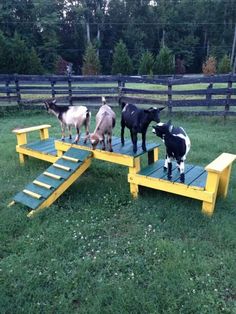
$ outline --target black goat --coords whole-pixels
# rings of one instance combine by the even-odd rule
[[[121,142],[123,146],[124,144],[124,130],[126,126],[130,131],[131,137],[131,138],[133,145],[133,152],[136,153],[137,151],[137,133],[141,133],[142,135],[142,147],[143,151],[146,151],[146,132],[149,125],[151,121],[160,122],[159,114],[161,110],[163,110],[165,107],[158,109],[157,108],[141,109],[137,108],[135,105],[131,104],[121,103],[122,110],[121,121]]]
[[[180,174],[180,180],[183,184],[185,180],[184,167],[184,162],[189,151],[191,145],[190,140],[184,129],[181,127],[175,127],[171,124],[171,120],[167,123],[159,123],[155,126],[153,126],[153,133],[162,139],[165,144],[166,148],[166,157],[164,167],[164,171],[168,170],[167,176],[169,180],[171,180],[172,174],[172,159],[176,159]]]

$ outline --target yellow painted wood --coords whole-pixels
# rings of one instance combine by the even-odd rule
[[[53,187],[52,186],[37,180],[34,180],[33,182],[34,184],[45,188],[49,190]]]
[[[65,181],[56,189],[54,193],[47,198],[37,209],[33,210],[31,210],[27,216],[32,218],[33,217],[37,214],[42,211],[46,208],[50,206],[53,202],[55,202],[58,197],[83,173],[90,165],[91,164],[91,160],[90,158],[86,160],[85,160],[83,164]]]
[[[220,176],[217,172],[208,172],[207,180],[205,189],[205,193],[209,192],[213,194],[212,201],[210,201],[204,200],[202,206],[202,212],[207,215],[210,216],[212,215],[214,210],[216,199],[219,182]]]
[[[96,150],[92,150],[92,148],[79,145],[75,144],[72,144],[59,141],[55,141],[55,147],[57,151],[61,151],[63,152],[67,151],[70,147],[78,148],[84,150],[90,151],[93,155],[93,158],[118,164],[130,167],[134,167],[134,157],[132,156],[124,155],[116,153],[112,153],[110,152],[97,149]]]
[[[157,146],[155,149],[154,147],[154,162],[156,162],[158,160],[159,156],[159,150]]]
[[[23,165],[25,162],[26,156],[23,154],[19,154],[19,160],[21,165]]]
[[[46,129],[51,127],[51,125],[47,124],[43,125],[41,125],[30,127],[19,129],[13,130],[12,132],[16,134],[19,134],[31,132],[39,130]]]
[[[236,155],[227,153],[222,153],[222,154],[215,159],[215,160],[205,167],[205,170],[209,172],[213,172],[218,173],[222,172],[226,168],[236,160]]]
[[[49,138],[49,132],[48,128],[42,128],[44,129],[40,129],[40,138],[41,140],[45,140]]]
[[[53,174],[49,172],[45,171],[43,174],[49,177],[59,180],[61,179],[61,176]]]
[[[79,160],[79,159],[68,156],[63,155],[62,158],[62,159],[70,161],[77,163]]]
[[[134,165],[133,167],[129,167],[129,175],[131,176],[139,172],[141,167],[140,164],[140,157],[138,157],[134,159]],[[139,187],[138,189],[138,184],[137,184],[134,182],[130,182],[130,190],[132,197],[136,198],[138,197]]]
[[[220,179],[218,191],[218,195],[223,197],[225,198],[227,196],[229,184],[231,171],[232,167],[232,164],[229,165],[229,166],[222,171],[220,175]]]
[[[23,155],[22,160],[23,163],[26,156],[28,156],[36,158],[42,160],[52,163],[56,162],[56,161],[59,157],[60,156],[56,156],[48,154],[47,154],[23,147],[17,145],[16,150],[19,154],[20,160],[21,162],[21,155]]]
[[[210,191],[199,190],[180,183],[175,183],[168,181],[160,179],[150,177],[146,177],[141,175],[135,174],[129,174],[128,177],[128,181],[131,183],[135,183],[135,184],[151,188],[153,189],[160,190],[175,194],[181,195],[187,197],[205,201],[212,202],[213,200],[213,193]]]
[[[11,201],[7,206],[8,207],[10,207],[14,205],[15,203],[15,201]]]
[[[24,189],[23,192],[28,195],[37,199],[40,199],[42,196],[40,194],[30,191],[26,189]]]
[[[21,133],[16,135],[17,137],[17,144],[19,145],[23,145],[27,144],[27,137],[26,133]]]
[[[67,171],[70,171],[72,169],[69,167],[58,164],[54,163],[56,164],[53,164],[53,167]]]

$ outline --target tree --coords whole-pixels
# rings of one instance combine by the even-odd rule
[[[41,61],[39,57],[36,52],[35,48],[31,48],[30,52],[29,50],[28,68],[27,74],[42,74],[44,71]]]
[[[232,70],[230,63],[230,58],[226,53],[221,60],[219,62],[218,66],[218,70],[217,72],[221,74],[228,73],[230,73]]]
[[[89,43],[86,49],[83,59],[83,64],[82,71],[83,75],[98,75],[100,72],[101,67],[99,59],[94,46],[90,43]]]
[[[156,58],[154,66],[154,73],[157,74],[172,74],[174,70],[173,61],[173,56],[170,49],[167,47],[162,47],[160,51]]]
[[[128,75],[132,73],[132,62],[129,56],[127,48],[125,44],[122,40],[120,40],[115,47],[113,58],[112,67],[112,74],[119,74]]]
[[[152,54],[148,51],[147,51],[142,54],[139,65],[139,71],[138,69],[139,74],[144,75],[152,74],[153,72],[154,58]]]
[[[215,57],[211,56],[210,56],[202,66],[202,70],[204,75],[212,75],[216,74],[216,68],[217,62]]]

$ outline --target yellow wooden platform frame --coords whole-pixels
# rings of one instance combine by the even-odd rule
[[[73,144],[57,140],[55,140],[55,148],[57,151],[57,156],[54,156],[23,147],[27,142],[27,133],[39,130],[40,138],[41,140],[48,139],[50,125],[41,125],[12,131],[17,135],[17,143],[16,150],[19,154],[20,163],[24,163],[26,156],[30,156],[50,162],[54,163],[59,158],[71,147],[93,152],[92,153],[92,158],[127,166],[129,170],[128,175],[128,181],[130,184],[130,190],[131,194],[135,199],[138,195],[139,191],[139,185],[184,196],[203,201],[202,206],[202,212],[210,216],[213,214],[214,209],[217,196],[221,196],[226,197],[228,190],[229,183],[232,166],[233,161],[236,159],[236,155],[227,153],[223,153],[206,167],[207,175],[206,187],[204,188],[187,186],[187,185],[180,183],[175,183],[162,179],[154,178],[138,174],[141,168],[141,156],[129,156],[118,153],[105,151],[99,149],[93,150],[89,147],[77,144]],[[148,158],[149,164],[158,161],[158,146],[149,151],[148,154]],[[47,200],[46,203],[40,206],[41,207],[49,206],[52,202]],[[58,192],[60,193],[56,198],[63,192],[64,187]],[[88,162],[88,167],[90,164],[90,159]]]
[[[46,125],[41,125],[37,126],[13,130],[12,132],[16,134],[17,140],[16,150],[19,154],[19,159],[21,164],[24,164],[25,160],[29,156],[46,161],[53,163],[57,160],[59,156],[55,156],[37,151],[35,151],[24,146],[28,143],[27,134],[31,132],[38,131],[39,131],[39,137],[41,140],[45,140],[49,138],[49,129],[52,125],[44,124]]]
[[[138,196],[138,185],[143,186],[158,190],[176,194],[187,197],[203,201],[202,206],[202,212],[210,217],[213,213],[217,196],[221,196],[226,197],[227,195],[230,177],[232,166],[233,161],[236,159],[236,155],[227,153],[223,153],[207,166],[204,168],[207,172],[207,176],[206,187],[204,188],[188,186],[184,184],[180,183],[175,183],[162,179],[154,178],[138,174],[141,165],[137,165],[133,173],[129,173],[128,178],[128,182],[132,183],[132,188],[131,192],[134,198]]]

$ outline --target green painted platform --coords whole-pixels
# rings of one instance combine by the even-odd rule
[[[57,155],[57,152],[55,148],[55,140],[54,138],[50,138],[45,140],[40,140],[30,143],[21,146],[27,149],[45,154],[47,154],[55,156]]]
[[[32,182],[25,187],[25,189],[31,192],[41,195],[42,196],[38,199],[23,192],[19,192],[13,199],[15,202],[23,204],[31,209],[35,209],[39,207],[42,203],[60,187],[60,185],[70,178],[70,177],[83,163],[90,155],[91,157],[91,152],[78,149],[74,148],[70,148],[64,155],[70,157],[78,159],[78,162],[62,159],[64,158],[59,158],[57,161],[44,171],[62,177],[59,179],[55,179],[48,176],[43,173],[36,178],[36,180],[51,186],[51,188],[49,189],[37,185]],[[70,169],[69,171],[62,169],[58,169],[53,165],[58,164],[62,166],[69,167]]]
[[[148,177],[165,180],[170,181],[174,183],[181,183],[180,180],[180,174],[178,169],[174,162],[173,163],[172,176],[172,180],[168,180],[167,175],[167,171],[164,171],[163,168],[164,164],[164,160],[158,160],[158,161],[148,166],[141,170],[138,174],[143,176]],[[207,173],[203,167],[186,164],[185,165],[185,185],[204,189],[206,185]]]

